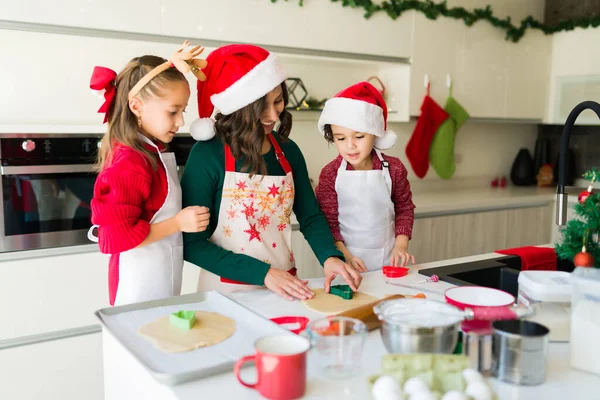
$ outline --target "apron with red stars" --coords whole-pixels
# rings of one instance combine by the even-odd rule
[[[225,165],[226,169],[217,227],[210,239],[215,244],[234,253],[245,254],[269,264],[273,268],[288,271],[295,276],[296,270],[291,244],[291,236],[292,232],[290,220],[294,199],[294,183],[291,167],[275,138],[270,133],[269,137],[277,158],[286,175],[282,176],[252,175],[235,171],[235,160],[228,145],[225,145]],[[220,277],[203,268],[200,273],[198,291],[215,290],[225,293],[255,289],[259,286],[249,285]]]

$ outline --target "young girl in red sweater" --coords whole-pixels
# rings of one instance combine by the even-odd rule
[[[132,59],[118,75],[106,68],[96,67],[89,86],[93,89],[105,91],[106,101],[99,111],[106,113],[105,121],[109,124],[98,153],[99,174],[96,181],[91,205],[93,226],[90,230],[90,239],[99,242],[100,251],[109,255],[109,299],[112,306],[164,298],[180,294],[183,263],[182,232],[197,232],[205,230],[209,222],[209,211],[205,207],[191,206],[182,210],[180,188],[174,154],[166,151],[166,144],[170,142],[184,122],[183,116],[190,94],[189,84],[183,73],[192,70],[200,80],[205,77],[199,69],[206,65],[206,61],[194,58],[203,51],[199,46],[186,53],[187,41],[169,60],[149,55]],[[98,226],[98,236],[94,237],[91,231]]]
[[[382,154],[379,149],[391,148],[396,140],[396,135],[387,129],[387,107],[379,91],[368,82],[360,82],[344,90],[326,102],[317,126],[327,141],[336,145],[339,156],[322,169],[316,191],[317,199],[331,229],[336,245],[350,264],[358,271],[381,269],[383,265],[405,266],[415,258],[408,252],[408,244],[411,236],[414,218],[414,206],[406,169],[399,159]]]

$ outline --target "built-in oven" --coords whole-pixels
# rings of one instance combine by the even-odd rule
[[[0,189],[0,252],[4,252],[77,245],[90,243],[87,237],[87,231],[91,225],[91,211],[90,207],[96,175],[94,165],[101,135],[87,134],[1,134],[0,139],[0,174],[2,182]]]
[[[0,174],[2,182],[0,190],[0,253],[4,252],[89,244],[87,232],[91,224],[91,214],[90,203],[97,174],[94,165],[102,134],[0,134]],[[196,141],[188,135],[177,135],[167,148],[175,153],[180,176],[187,160],[188,155]]]

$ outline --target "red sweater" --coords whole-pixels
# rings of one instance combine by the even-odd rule
[[[392,185],[391,199],[395,207],[395,230],[396,236],[401,235],[405,235],[411,238],[414,219],[414,206],[406,169],[402,162],[397,158],[382,154],[384,160],[388,161]],[[338,155],[339,156],[323,168],[320,175],[318,185],[316,189],[316,196],[319,203],[320,207],[326,218],[335,241],[344,241],[340,231],[338,217],[338,200],[335,185],[338,170],[342,161],[342,156]],[[382,163],[373,150],[373,170],[382,169]],[[346,170],[353,170],[352,165],[348,164]]]
[[[113,150],[113,158],[111,163],[101,171],[97,178],[94,188],[94,194],[91,204],[93,224],[99,225],[98,233],[100,252],[107,254],[118,254],[136,247],[148,236],[150,228],[149,222],[165,201],[168,190],[167,176],[163,165],[158,161],[158,167],[155,171],[145,155],[125,145],[117,144]],[[156,152],[156,148],[146,145],[147,150]],[[111,264],[118,261],[118,257],[111,257]]]

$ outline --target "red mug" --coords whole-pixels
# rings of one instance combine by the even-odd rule
[[[244,357],[237,361],[234,368],[235,376],[241,384],[249,388],[256,389],[264,397],[274,400],[288,400],[300,398],[304,395],[306,388],[306,359],[310,344],[306,338],[295,335],[284,335],[280,336],[271,336],[260,339],[255,343],[256,354]],[[240,376],[240,370],[244,364],[250,361],[254,361],[257,372],[257,382],[253,384],[245,383]]]

